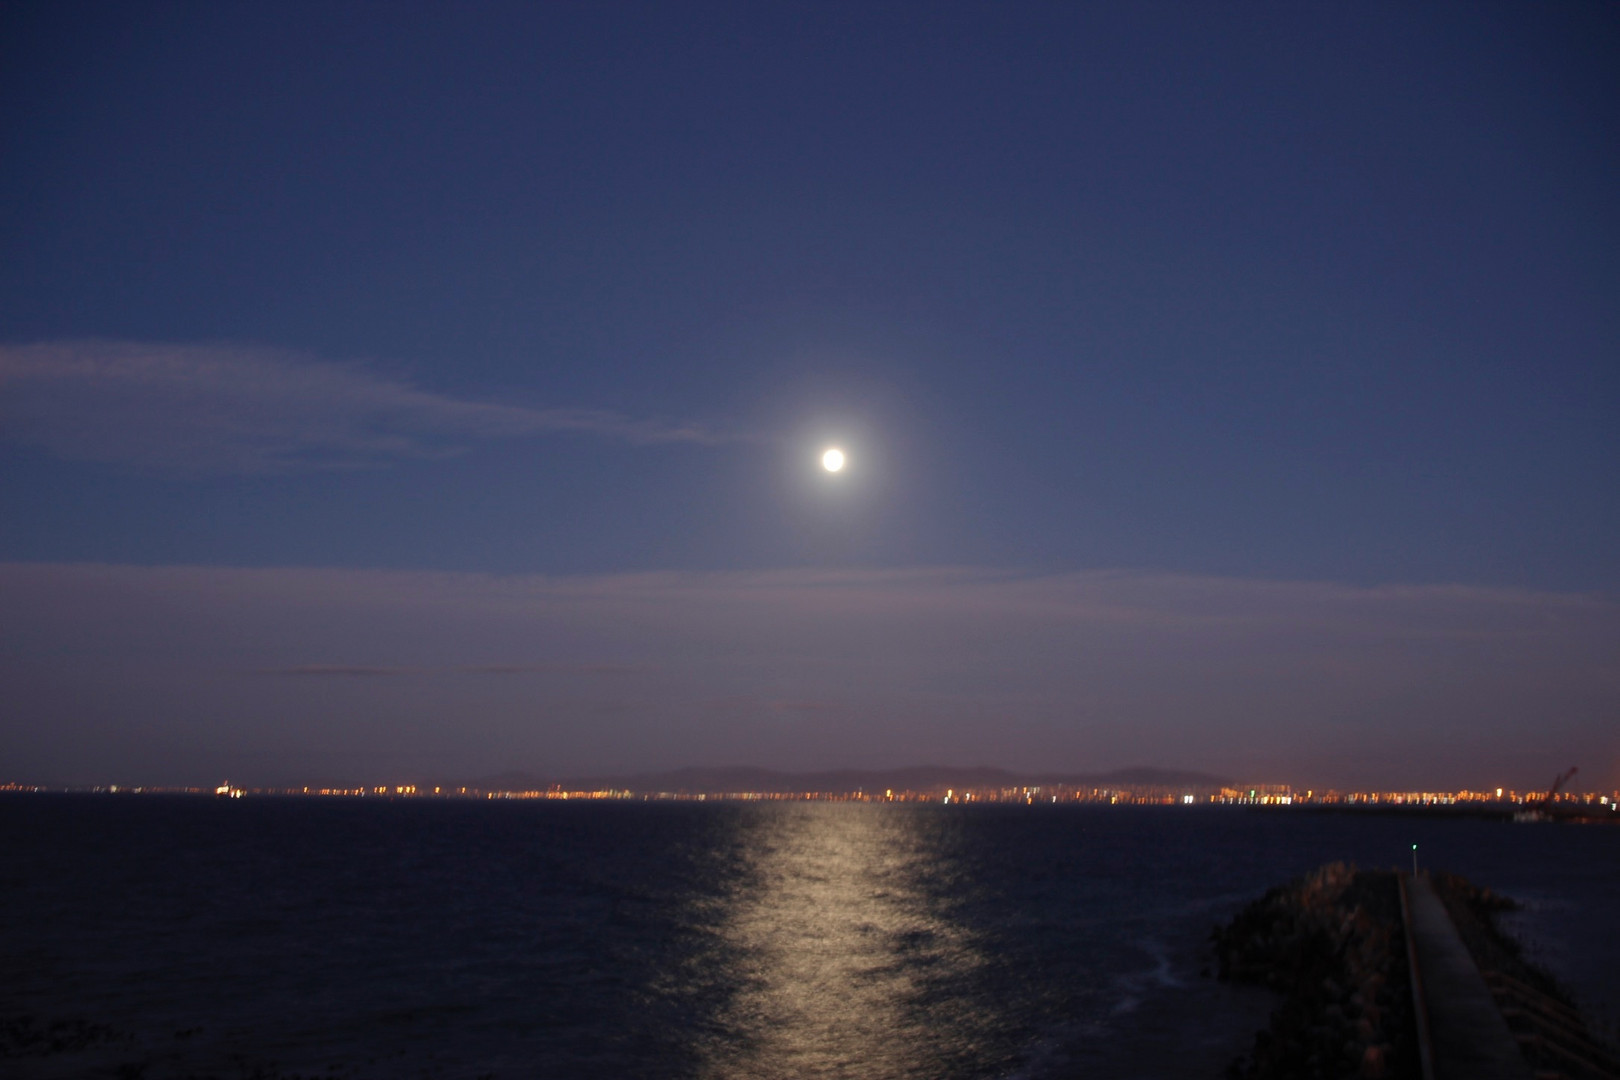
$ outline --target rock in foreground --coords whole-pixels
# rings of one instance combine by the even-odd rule
[[[1235,1080],[1338,1080],[1342,1078],[1418,1079],[1420,1071],[1396,875],[1389,871],[1364,871],[1336,862],[1268,892],[1213,935],[1220,978],[1264,984],[1284,995],[1267,1028],[1258,1034],[1251,1055],[1231,1065],[1227,1075]]]

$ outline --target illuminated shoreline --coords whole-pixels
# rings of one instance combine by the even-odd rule
[[[1454,809],[1511,814],[1535,807],[1555,813],[1620,814],[1620,792],[1558,793],[1549,798],[1546,791],[1504,789],[1445,791],[1379,791],[1297,790],[1281,784],[1194,790],[1056,787],[1052,786],[874,791],[642,791],[627,789],[578,790],[555,785],[542,789],[501,790],[465,786],[373,785],[349,787],[240,787],[226,783],[213,788],[118,785],[64,787],[8,782],[0,785],[0,793],[202,796],[219,798],[280,797],[410,800],[678,801],[926,803],[948,804],[1071,804],[1147,806],[1249,806],[1315,808]]]

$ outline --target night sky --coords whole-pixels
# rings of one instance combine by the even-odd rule
[[[0,4],[0,783],[272,783],[469,778],[517,768],[546,777],[728,763],[795,769],[951,764],[1087,771],[1146,764],[1305,785],[1541,786],[1572,763],[1588,787],[1620,787],[1620,13],[1613,4],[75,4]],[[849,454],[837,476],[818,466],[833,445]]]

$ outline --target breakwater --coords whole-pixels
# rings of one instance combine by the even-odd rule
[[[1397,882],[1393,871],[1362,871],[1343,863],[1332,863],[1266,893],[1213,935],[1219,978],[1265,984],[1283,996],[1267,1028],[1257,1035],[1252,1051],[1227,1071],[1234,1080],[1359,1077],[1416,1078],[1421,1076]]]
[[[1451,873],[1436,872],[1429,879],[1457,933],[1477,967],[1526,1064],[1537,1077],[1555,1075],[1576,1080],[1620,1080],[1620,1057],[1589,1025],[1571,994],[1549,973],[1530,960],[1520,942],[1500,927],[1499,916],[1519,909],[1517,902]]]
[[[1334,862],[1268,892],[1211,935],[1221,979],[1263,984],[1282,995],[1268,1027],[1257,1034],[1252,1050],[1227,1069],[1230,1080],[1376,1078],[1421,1080],[1428,1036],[1418,1036],[1425,1014],[1455,1004],[1435,997],[1437,989],[1411,977],[1408,946],[1398,875]],[[1515,901],[1453,874],[1441,872],[1426,876],[1423,883],[1433,891],[1480,974],[1511,1035],[1505,1052],[1514,1073],[1574,1080],[1620,1080],[1620,1059],[1587,1025],[1569,992],[1525,955],[1524,947],[1498,924],[1498,915],[1518,909]],[[1447,1076],[1444,1039],[1434,1071]]]

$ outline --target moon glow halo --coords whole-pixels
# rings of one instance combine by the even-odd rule
[[[838,473],[844,468],[846,459],[844,453],[836,448],[829,448],[821,455],[821,464],[824,470],[830,473]]]

